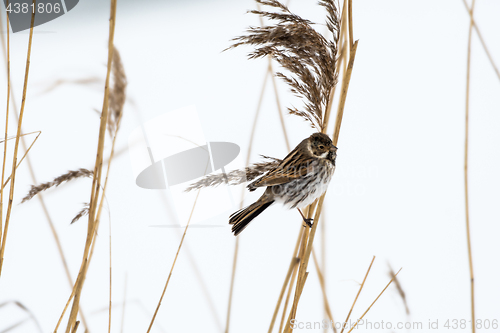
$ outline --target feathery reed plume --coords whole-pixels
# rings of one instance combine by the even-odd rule
[[[224,183],[231,185],[238,185],[245,182],[250,181],[262,175],[270,170],[275,168],[282,160],[267,156],[261,155],[264,159],[268,159],[269,161],[252,164],[247,168],[234,170],[228,173],[215,174],[211,174],[192,184],[185,190],[186,192],[207,187],[214,187]]]
[[[40,184],[39,186],[32,185],[30,190],[28,194],[22,199],[21,204],[33,198],[35,195],[52,187],[56,187],[62,184],[62,183],[70,181],[79,178],[85,177],[92,178],[93,176],[93,172],[86,169],[81,168],[77,170],[70,171],[54,179],[53,181]]]
[[[389,270],[389,276],[392,278],[394,278],[394,281],[393,281],[397,289],[398,293],[403,301],[405,307],[406,313],[408,316],[410,313],[409,308],[407,304],[406,297],[405,293],[399,281],[394,272],[394,271],[390,265],[391,264],[388,264]]]
[[[77,221],[81,218],[88,215],[89,211],[90,204],[89,203],[85,203],[84,206],[80,212],[75,216],[71,222],[71,224],[75,223]]]
[[[331,90],[337,84],[336,59],[340,28],[340,20],[337,8],[333,0],[320,0],[319,4],[327,10],[327,28],[333,35],[333,40],[328,40],[312,27],[313,23],[293,13],[284,5],[276,0],[255,0],[260,4],[277,9],[279,12],[270,12],[258,10],[251,10],[250,13],[256,14],[276,22],[275,24],[261,27],[249,27],[246,35],[234,38],[234,44],[227,49],[234,48],[245,44],[254,46],[255,50],[248,55],[250,59],[259,58],[270,56],[291,74],[287,75],[280,72],[275,74],[288,84],[292,93],[303,99],[304,107],[301,111],[293,106],[288,108],[289,113],[300,116],[310,123],[312,127],[320,131],[323,126],[324,118]]]
[[[113,84],[109,94],[109,105],[108,130],[111,137],[114,133],[119,125],[119,121],[118,121],[121,117],[123,108],[126,98],[126,94],[125,92],[127,84],[127,80],[119,52],[115,47],[113,52],[112,71]]]

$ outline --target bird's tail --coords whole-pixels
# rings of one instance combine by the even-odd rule
[[[236,236],[243,231],[250,222],[272,204],[275,201],[266,202],[258,201],[232,214],[229,219],[229,224],[232,224],[232,231],[234,234]]]

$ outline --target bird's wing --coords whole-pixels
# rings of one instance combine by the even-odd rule
[[[260,178],[249,184],[247,187],[252,191],[258,187],[278,185],[290,182],[305,175],[310,171],[311,171],[313,158],[308,155],[304,155],[303,150],[299,150],[297,147],[285,157],[280,164]]]

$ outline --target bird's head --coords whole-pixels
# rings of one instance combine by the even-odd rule
[[[331,160],[334,163],[336,156],[337,147],[333,145],[332,140],[326,134],[322,133],[314,133],[309,137],[310,145],[310,150],[315,157],[323,158]]]

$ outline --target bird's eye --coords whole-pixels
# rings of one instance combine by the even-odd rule
[[[324,149],[324,146],[322,145],[319,146],[320,149]]]

